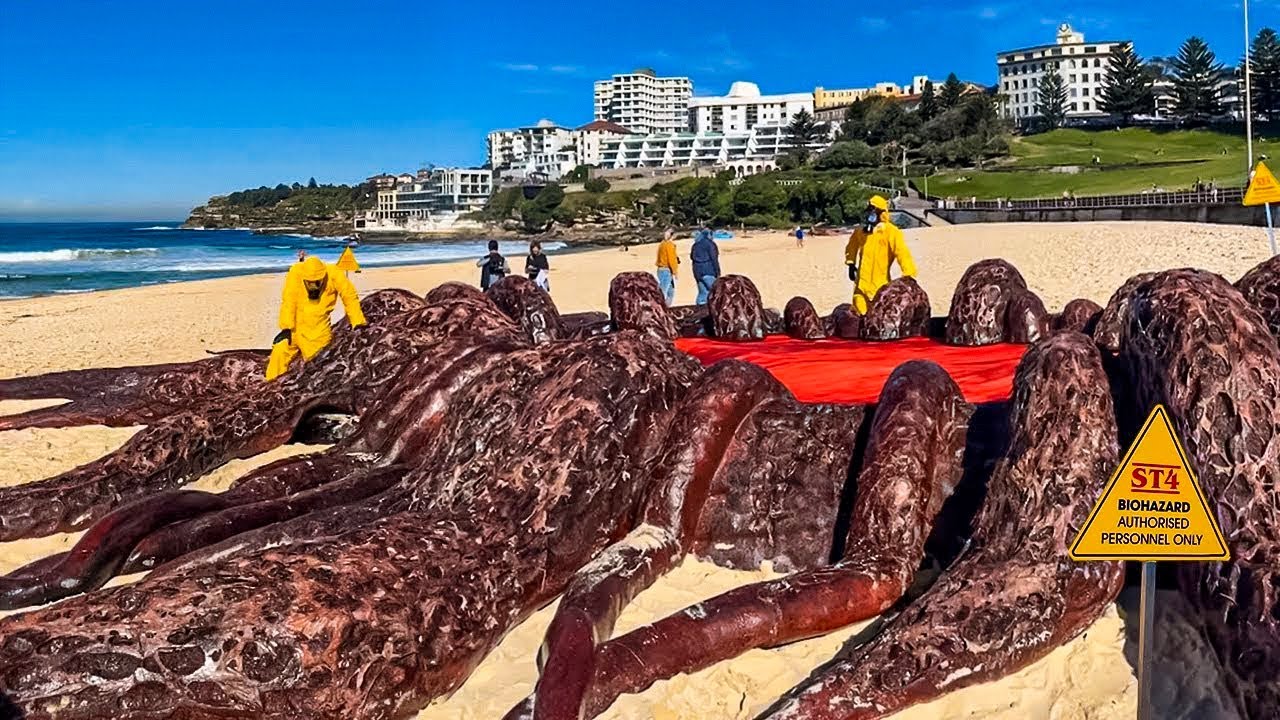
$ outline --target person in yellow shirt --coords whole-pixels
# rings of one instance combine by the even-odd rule
[[[903,277],[915,277],[917,270],[901,230],[891,222],[888,201],[881,196],[875,195],[870,200],[862,223],[849,238],[845,253],[849,277],[855,284],[852,305],[855,312],[861,315],[865,314],[879,290],[890,282],[889,272],[892,264],[897,261]]]
[[[664,232],[664,236],[658,247],[656,263],[656,274],[659,285],[662,291],[667,305],[671,306],[674,301],[675,281],[678,276],[678,267],[680,263],[673,239],[673,231],[669,228]]]
[[[294,359],[301,353],[304,360],[310,360],[332,340],[330,317],[339,298],[352,328],[364,326],[366,322],[354,287],[341,270],[327,265],[317,257],[309,256],[290,267],[285,280],[279,317],[280,332],[274,340],[265,378],[270,381],[287,371]]]

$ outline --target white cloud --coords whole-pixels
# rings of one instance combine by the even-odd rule
[[[864,16],[859,18],[859,23],[865,28],[871,30],[883,30],[887,28],[889,24],[887,19],[880,17]]]
[[[1000,14],[999,8],[991,6],[987,6],[980,9],[978,16],[983,19],[996,19]]]
[[[571,74],[579,72],[581,68],[577,66],[569,65],[554,65],[549,68],[549,70],[554,73],[567,74]]]
[[[526,63],[505,63],[501,65],[504,69],[517,72],[534,72],[539,69],[538,65]]]

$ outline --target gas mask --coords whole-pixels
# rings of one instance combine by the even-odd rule
[[[308,298],[313,301],[318,300],[323,292],[327,284],[327,277],[316,281],[304,280],[303,282]]]
[[[873,232],[875,228],[881,221],[881,215],[880,211],[873,207],[868,207],[864,214],[863,227],[867,233]]]

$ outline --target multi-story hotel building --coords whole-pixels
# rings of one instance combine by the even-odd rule
[[[1004,110],[1006,117],[1022,122],[1039,115],[1039,88],[1047,72],[1058,72],[1067,88],[1066,116],[1071,117],[1101,116],[1105,114],[1100,107],[1102,91],[1110,68],[1111,54],[1129,41],[1110,41],[1086,42],[1083,34],[1075,31],[1066,23],[1059,27],[1055,44],[1001,52],[996,55],[1000,92],[1006,99]]]
[[[610,79],[597,81],[594,85],[594,119],[616,123],[635,133],[681,132],[687,129],[689,100],[692,95],[692,81],[686,77],[659,77],[650,69],[645,68],[629,73],[615,75]]]

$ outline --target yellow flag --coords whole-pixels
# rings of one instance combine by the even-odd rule
[[[1157,406],[1150,415],[1093,509],[1070,550],[1073,560],[1180,560],[1187,561],[1228,560],[1229,554],[1220,527],[1193,472],[1182,445],[1174,433],[1163,406]]]

